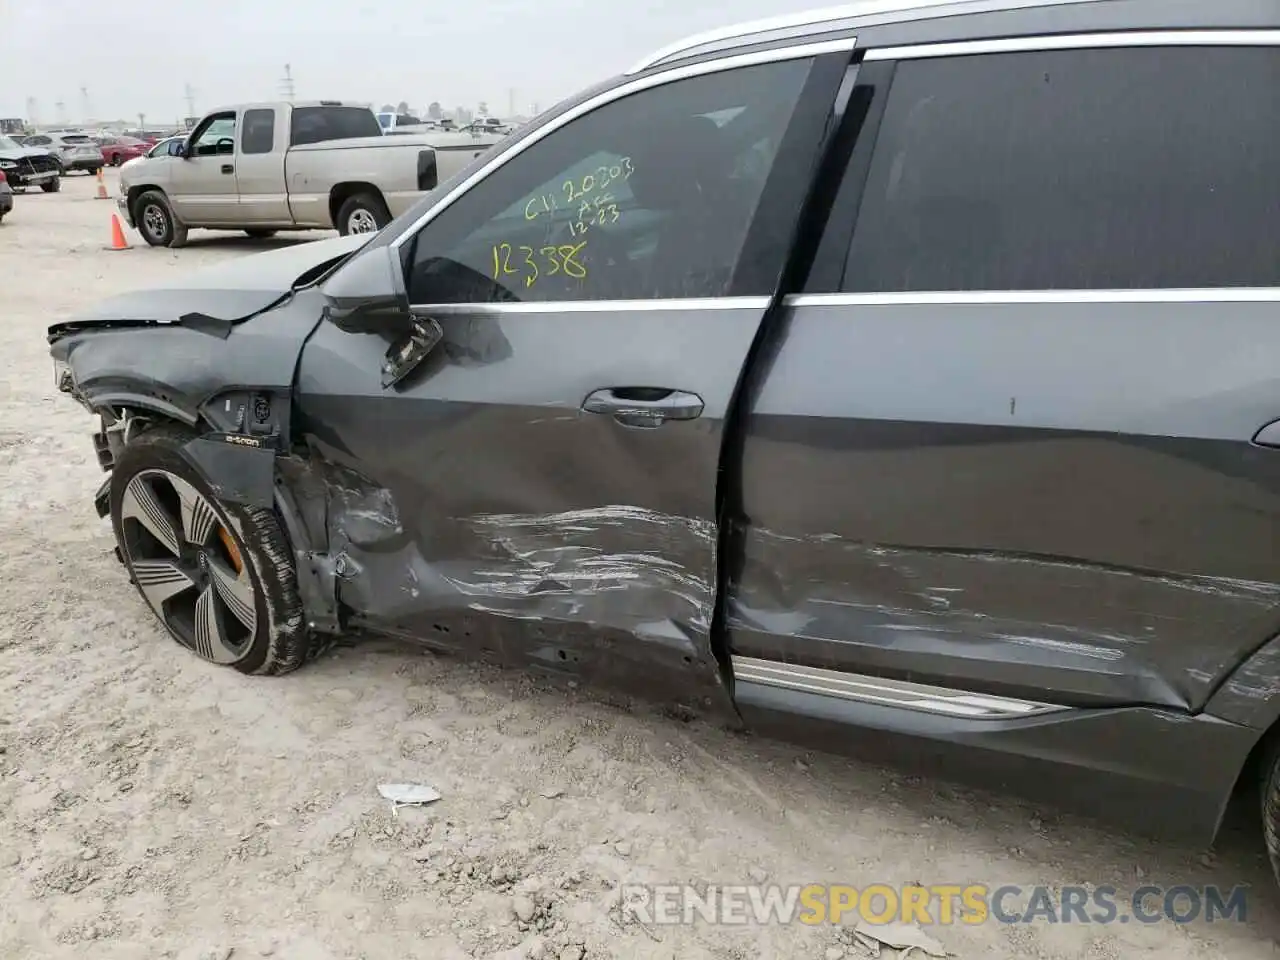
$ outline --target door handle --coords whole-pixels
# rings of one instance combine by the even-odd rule
[[[234,171],[234,166],[231,164],[222,164],[221,167],[221,174],[232,174]]]
[[[657,427],[669,420],[690,420],[698,418],[704,411],[703,399],[694,393],[666,388],[638,387],[612,387],[597,390],[588,395],[581,408],[585,413],[611,415],[615,421],[624,426],[648,428]]]

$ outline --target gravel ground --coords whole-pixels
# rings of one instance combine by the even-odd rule
[[[612,920],[609,893],[618,881],[745,883],[749,882],[1113,884],[1126,892],[1141,884],[1254,884],[1247,923],[939,926],[930,932],[960,958],[1275,958],[1280,908],[1258,850],[1261,840],[1242,815],[1214,852],[1155,844],[1024,804],[661,716],[643,705],[619,703],[388,643],[347,648],[286,679],[254,679],[203,664],[161,635],[112,556],[109,526],[95,517],[89,499],[100,479],[89,440],[90,418],[52,389],[45,325],[98,298],[271,244],[196,231],[184,251],[152,250],[131,232],[132,250],[108,252],[110,204],[94,199],[93,179],[73,176],[60,194],[27,193],[0,232],[0,522],[0,958],[191,958],[519,958],[825,958],[864,955],[832,927],[637,927]],[[375,786],[388,782],[428,782],[444,794],[435,806],[392,813]]]

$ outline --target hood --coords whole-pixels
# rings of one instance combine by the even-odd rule
[[[362,247],[375,234],[357,234],[325,240],[293,243],[282,249],[240,257],[216,265],[182,273],[162,285],[109,298],[70,320],[48,328],[49,342],[71,333],[94,327],[147,326],[179,324],[225,330],[264,311],[286,298],[294,287],[310,281],[334,263]]]
[[[0,159],[13,160],[28,158],[51,156],[52,152],[48,149],[35,147],[21,147],[15,150],[11,149],[0,149]]]

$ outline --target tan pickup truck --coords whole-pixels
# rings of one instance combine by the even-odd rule
[[[149,155],[121,166],[118,204],[124,217],[152,246],[181,246],[189,228],[241,230],[260,238],[282,230],[335,229],[344,234],[376,231],[436,186],[440,178],[435,153],[427,138],[414,136],[385,137],[371,108],[337,101],[251,103],[214,111],[200,120],[186,139],[177,139]]]

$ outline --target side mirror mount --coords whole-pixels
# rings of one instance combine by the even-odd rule
[[[321,289],[328,302],[324,309],[324,318],[346,332],[376,334],[390,341],[380,369],[381,385],[385,389],[399,385],[430,355],[444,338],[444,332],[438,320],[413,314],[405,286],[403,268],[398,254],[392,247],[383,245],[357,255],[323,284]]]

